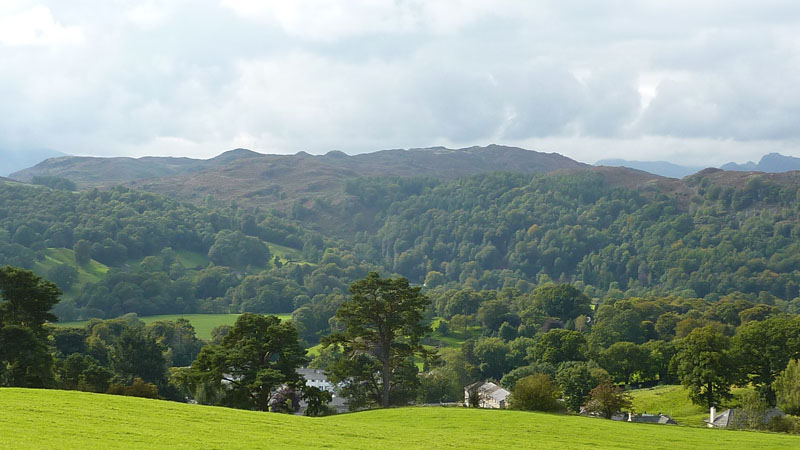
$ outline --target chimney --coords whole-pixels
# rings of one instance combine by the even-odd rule
[[[714,421],[716,417],[716,410],[715,406],[711,406],[710,409],[710,417],[708,426],[709,428],[713,428],[714,426]]]

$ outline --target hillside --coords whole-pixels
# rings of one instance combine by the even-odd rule
[[[703,169],[703,167],[693,166],[686,166],[664,161],[641,161],[618,159],[603,159],[595,163],[596,166],[624,167],[644,171],[661,176],[673,178],[682,178],[695,173]]]
[[[372,270],[400,274],[421,285],[431,276],[429,287],[496,289],[513,286],[525,294],[544,281],[580,282],[588,295],[602,299],[611,290],[633,296],[655,294],[691,297],[722,296],[738,291],[771,304],[777,299],[790,303],[797,297],[800,278],[797,262],[800,215],[796,202],[800,181],[796,173],[758,174],[708,169],[679,181],[625,168],[597,167],[588,169],[564,169],[541,175],[498,173],[474,175],[454,180],[376,177],[347,179],[338,195],[347,197],[337,207],[318,200],[308,207],[296,206],[288,218],[249,208],[195,206],[155,194],[124,189],[76,192],[9,183],[0,185],[0,262],[38,270],[42,276],[59,264],[74,264],[74,247],[80,240],[88,242],[90,258],[111,268],[108,276],[78,277],[77,290],[58,306],[57,314],[64,320],[117,316],[131,311],[141,315],[245,312],[291,313],[319,294],[329,295]],[[260,157],[238,151],[242,161]],[[325,324],[331,312],[326,310],[319,323]]]
[[[588,167],[583,164],[557,154],[536,152],[518,148],[492,145],[485,147],[473,147],[460,149],[434,148],[402,150],[387,150],[351,156],[338,151],[316,156],[302,152],[292,155],[265,155],[242,149],[233,150],[208,160],[199,160],[186,158],[108,158],[70,157],[51,159],[31,168],[12,174],[14,179],[28,181],[38,174],[68,178],[83,188],[108,186],[122,184],[187,200],[200,201],[210,196],[220,200],[235,200],[252,205],[274,205],[285,210],[297,199],[317,197],[323,194],[341,194],[345,179],[366,176],[425,176],[450,179],[472,174],[496,171],[512,171],[524,173],[542,173],[559,169]]]
[[[4,448],[227,448],[493,448],[584,448],[671,449],[694,448],[719,449],[737,448],[760,449],[786,449],[800,446],[800,437],[760,433],[622,423],[589,418],[509,411],[496,411],[459,408],[398,408],[318,418],[299,417],[151,400],[67,391],[32,390],[5,388],[0,390],[0,445]]]

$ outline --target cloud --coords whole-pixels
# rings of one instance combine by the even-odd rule
[[[0,17],[0,44],[7,46],[45,46],[82,44],[85,40],[81,28],[76,26],[65,26],[57,22],[49,8],[42,6],[36,6],[30,9],[6,15]]]
[[[210,156],[230,147],[247,146],[260,151],[324,153],[333,148],[355,153],[385,148],[502,143],[534,146],[541,150],[562,152],[592,162],[603,157],[703,160],[752,159],[775,149],[797,156],[800,137],[800,92],[794,85],[800,74],[800,6],[789,0],[673,1],[642,0],[637,2],[426,0],[335,0],[259,1],[227,0],[119,1],[85,0],[74,2],[12,0],[0,6],[0,148],[51,148],[77,154],[174,154]]]

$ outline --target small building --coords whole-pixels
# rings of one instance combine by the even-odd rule
[[[303,367],[296,370],[298,374],[305,378],[307,386],[312,386],[331,393],[332,397],[331,402],[328,403],[328,407],[339,413],[348,411],[348,403],[346,399],[336,394],[335,391],[336,386],[328,379],[323,370]],[[300,408],[298,413],[302,414],[308,406],[305,400],[301,400],[299,404]]]
[[[716,407],[711,407],[709,419],[703,419],[709,428],[744,428],[750,421],[745,410],[736,408],[724,410],[721,414],[716,414]],[[763,413],[762,417],[755,419],[763,424],[767,424],[776,417],[781,417],[786,416],[784,412],[777,408],[767,408]]]
[[[311,368],[307,368],[303,367],[296,370],[298,374],[304,377],[306,381],[305,385],[316,387],[322,390],[334,393],[334,384],[329,381],[323,370]]]
[[[464,402],[466,406],[470,406],[475,403],[479,408],[497,409],[505,409],[508,405],[508,399],[510,392],[492,382],[487,382],[479,381],[469,385],[464,388],[464,392],[465,398]]]
[[[635,414],[631,412],[626,413],[619,413],[614,415],[611,419],[617,421],[625,421],[635,423],[649,423],[667,425],[665,424],[673,425],[677,425],[677,422],[669,416],[661,413],[655,414],[641,413],[643,414]]]

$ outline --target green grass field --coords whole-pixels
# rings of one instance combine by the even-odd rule
[[[179,318],[184,318],[188,320],[195,329],[196,334],[200,339],[209,340],[211,336],[211,330],[220,325],[233,325],[239,314],[173,314],[169,315],[165,315],[143,316],[138,318],[148,324],[155,321],[162,320],[174,321]],[[56,326],[73,327],[83,327],[87,321],[75,321],[73,322],[63,322],[55,323]],[[291,319],[291,314],[275,314],[283,320],[287,320]]]
[[[800,448],[800,436],[627,423],[580,417],[509,411],[456,408],[402,408],[372,411],[317,418],[273,414],[135,398],[67,391],[2,388],[0,394],[0,448],[55,448],[150,449],[325,448],[358,449],[469,448],[652,449],[783,449]]]
[[[81,286],[87,283],[95,283],[101,280],[108,270],[107,266],[92,259],[86,266],[80,266],[76,264],[73,250],[62,248],[49,248],[44,251],[45,257],[42,261],[37,261],[32,269],[35,274],[46,278],[48,270],[61,264],[66,264],[75,267],[78,271],[78,279],[70,290],[64,293],[66,297],[77,295]]]
[[[300,262],[305,262],[301,250],[295,249],[277,244],[265,242],[269,249],[271,254],[279,256],[284,263],[288,260]]]
[[[646,412],[655,414],[660,412],[668,415],[675,419],[679,425],[690,426],[705,426],[703,419],[707,419],[709,412],[706,408],[692,404],[684,387],[679,385],[668,385],[630,391],[633,397],[633,410],[640,413]],[[746,388],[735,388],[731,391],[736,397],[748,389]],[[736,398],[734,398],[729,406],[736,405]]]
[[[207,255],[199,252],[181,251],[176,251],[177,258],[181,265],[186,268],[191,269],[199,268],[203,268],[207,267],[210,262]]]

